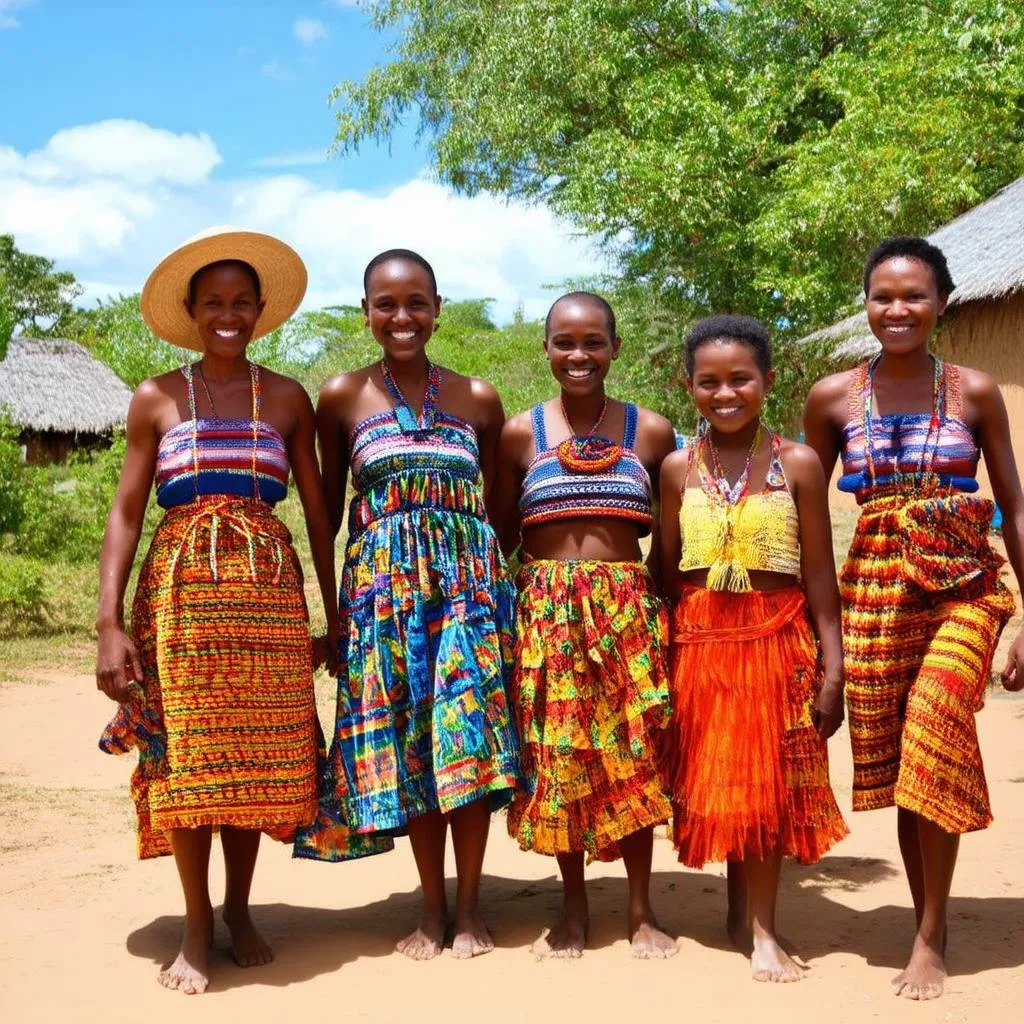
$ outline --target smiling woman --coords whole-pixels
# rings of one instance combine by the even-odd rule
[[[144,317],[159,338],[203,353],[198,363],[142,382],[128,411],[126,459],[102,544],[96,685],[120,707],[99,743],[109,754],[140,750],[131,788],[138,815],[138,853],[143,858],[174,853],[184,892],[187,917],[180,955],[160,976],[161,984],[190,994],[206,990],[213,921],[207,878],[212,831],[220,829],[228,877],[224,914],[240,966],[264,964],[274,955],[249,919],[248,898],[261,832],[286,842],[316,811],[316,723],[312,680],[313,660],[300,567],[287,530],[273,512],[293,475],[305,510],[312,552],[332,637],[338,635],[329,529],[315,451],[314,411],[300,384],[247,361],[250,340],[273,329],[293,312],[304,292],[307,273],[297,254],[278,239],[250,232],[216,229],[180,246],[152,272],[141,297]],[[158,503],[166,510],[140,572],[129,633],[124,626],[123,599],[154,477]]]

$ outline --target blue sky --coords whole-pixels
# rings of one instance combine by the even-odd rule
[[[152,265],[175,244],[212,223],[237,223],[278,234],[296,245],[310,269],[309,306],[358,300],[361,268],[375,251],[398,244],[418,248],[435,263],[443,293],[455,298],[494,296],[497,318],[506,320],[521,300],[528,315],[540,315],[553,297],[545,286],[602,269],[596,249],[542,209],[510,207],[491,197],[462,198],[441,186],[428,172],[426,145],[416,144],[414,123],[404,126],[389,148],[369,146],[354,156],[326,159],[335,124],[326,96],[341,79],[358,78],[386,57],[390,39],[374,32],[365,13],[347,0],[309,0],[305,3],[180,0],[172,4],[127,0],[0,0],[0,232],[14,232],[19,248],[51,257],[85,283],[87,300],[138,289]]]

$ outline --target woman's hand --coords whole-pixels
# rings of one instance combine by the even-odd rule
[[[143,673],[139,656],[132,640],[120,626],[107,626],[99,628],[96,672],[97,688],[115,702],[124,703],[130,699],[132,684],[142,684]]]
[[[1006,663],[1001,673],[1001,678],[1004,689],[1014,692],[1024,689],[1024,627],[1021,628],[1009,649]]]
[[[842,675],[827,675],[812,709],[812,721],[821,740],[827,740],[838,730],[844,719],[844,681]]]

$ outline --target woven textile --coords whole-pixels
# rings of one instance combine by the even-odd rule
[[[620,856],[619,840],[641,829],[666,821],[670,813],[657,768],[657,742],[668,716],[665,612],[642,563],[620,562],[536,560],[526,564],[518,573],[518,637],[511,693],[522,743],[522,771],[526,787],[517,794],[508,814],[508,830],[522,848],[546,854],[586,851],[590,859],[613,860]]]
[[[356,425],[351,441],[353,482],[357,492],[349,511],[350,537],[340,590],[343,630],[335,731],[322,782],[322,799],[317,824],[297,837],[295,855],[324,860],[346,860],[353,834],[373,835],[374,843],[406,830],[409,819],[437,809],[446,813],[486,795],[495,809],[507,803],[516,782],[518,748],[506,698],[505,677],[511,658],[514,592],[483,507],[475,432],[467,422],[439,411],[431,414],[428,426],[403,425],[394,411],[376,415]]]
[[[132,613],[132,631],[145,673],[138,699],[121,707],[100,741],[101,749],[116,754],[138,747],[140,759],[131,784],[138,817],[138,851],[142,858],[171,853],[167,833],[174,828],[227,825],[261,830],[277,840],[291,840],[298,825],[310,823],[316,811],[316,724],[309,636],[301,570],[287,530],[265,503],[248,498],[209,496],[169,509],[158,528],[140,572]]]
[[[749,854],[760,858],[777,849],[803,863],[813,863],[848,833],[829,783],[827,745],[817,737],[810,714],[821,683],[816,640],[807,615],[803,590],[797,586],[738,594],[685,586],[673,614],[671,657],[673,712],[663,752],[663,767],[673,805],[673,840],[681,862],[697,868],[708,861],[738,860]]]
[[[840,579],[850,731],[854,763],[853,806],[856,811],[896,805],[923,815],[951,834],[985,828],[992,820],[974,716],[982,705],[997,639],[1013,611],[1013,597],[997,577],[1000,560],[986,540],[993,503],[964,495],[937,493],[927,498],[921,490],[904,494],[884,493],[864,505]]]
[[[537,404],[531,412],[536,454],[526,471],[520,503],[522,529],[557,521],[590,517],[609,517],[626,519],[639,525],[641,537],[650,533],[652,523],[651,502],[651,485],[647,471],[634,451],[638,417],[637,406],[626,403],[623,445],[617,446],[607,438],[593,436],[581,440],[585,444],[596,444],[609,453],[611,464],[599,471],[574,471],[565,465],[559,455],[560,447],[549,448],[544,420],[544,404]]]

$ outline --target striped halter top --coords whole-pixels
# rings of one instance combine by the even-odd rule
[[[185,377],[191,418],[171,428],[160,438],[156,461],[156,491],[158,504],[165,509],[188,503],[204,495],[230,495],[258,499],[273,506],[287,495],[289,464],[284,439],[276,428],[260,420],[261,402],[259,366],[249,362],[252,396],[252,418],[197,418],[192,365],[180,368]]]
[[[632,403],[625,404],[625,428],[618,459],[606,469],[596,472],[574,471],[562,463],[556,448],[549,447],[544,419],[544,407],[543,402],[533,407],[531,414],[536,454],[527,468],[519,504],[522,529],[562,520],[608,517],[624,519],[637,523],[642,537],[650,534],[652,525],[651,481],[647,472],[634,451],[638,416],[637,407]],[[594,438],[602,443],[613,445],[608,438]]]
[[[960,368],[934,357],[933,410],[929,413],[875,415],[872,409],[872,377],[877,358],[858,367],[854,372],[849,392],[849,420],[842,433],[842,456],[843,474],[838,482],[838,489],[855,494],[859,505],[880,493],[913,490],[936,485],[965,493],[977,492],[979,484],[975,478],[980,454],[976,440],[962,418],[962,399],[960,389]]]

